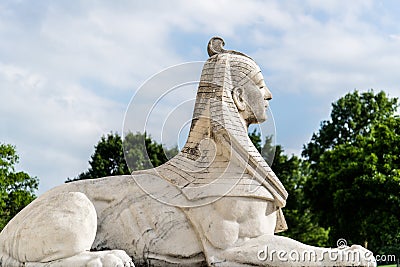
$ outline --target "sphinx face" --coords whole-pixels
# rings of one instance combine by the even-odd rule
[[[268,102],[272,99],[272,95],[265,83],[263,76],[259,70],[255,75],[251,77],[247,77],[245,83],[241,87],[237,89],[236,95],[234,98],[243,121],[248,125],[258,123],[264,122],[267,118],[266,114],[266,110],[268,107]]]

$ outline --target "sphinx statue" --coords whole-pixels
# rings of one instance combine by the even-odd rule
[[[161,166],[147,170],[135,171],[130,175],[126,175],[79,181],[62,185],[46,192],[26,207],[10,221],[0,234],[0,266],[47,266],[159,266],[376,266],[372,253],[360,246],[337,248],[322,248],[309,246],[275,234],[287,228],[283,212],[288,194],[282,184],[251,142],[248,136],[248,125],[267,120],[265,111],[272,96],[264,81],[260,68],[251,57],[239,52],[224,49],[224,41],[218,37],[213,37],[208,44],[209,59],[204,64],[198,89],[189,136],[182,150],[177,155]]]

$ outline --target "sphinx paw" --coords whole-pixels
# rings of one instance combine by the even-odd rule
[[[108,251],[90,252],[93,254],[91,255],[92,259],[87,263],[87,267],[134,267],[134,263],[133,263],[131,258],[127,255],[125,251],[121,250],[112,250]]]

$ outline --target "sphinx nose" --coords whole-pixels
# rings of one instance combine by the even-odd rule
[[[272,98],[272,94],[268,88],[268,87],[263,88],[265,89],[264,99],[267,100],[271,100]]]

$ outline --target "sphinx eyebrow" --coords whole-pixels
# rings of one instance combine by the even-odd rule
[[[262,77],[261,71],[259,71],[254,74],[250,76],[248,76],[248,78],[257,84],[261,81],[264,80],[263,75]]]
[[[262,88],[266,86],[264,81],[264,77],[263,79],[262,75],[258,75],[261,73],[259,73],[254,77],[255,79],[255,83],[258,87]]]

